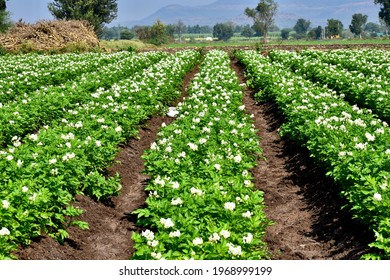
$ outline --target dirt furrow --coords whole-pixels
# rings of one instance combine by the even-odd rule
[[[253,114],[261,145],[266,161],[260,161],[257,167],[252,170],[255,180],[255,186],[264,192],[266,207],[266,213],[269,219],[276,223],[267,230],[266,240],[273,259],[294,260],[302,260],[319,259],[323,260],[342,259],[359,259],[361,255],[367,252],[368,244],[372,241],[372,237],[364,227],[352,219],[348,211],[339,209],[346,203],[339,197],[337,187],[330,179],[325,176],[325,171],[318,167],[309,156],[306,150],[285,139],[281,139],[277,131],[284,120],[274,103],[257,104],[253,97],[255,91],[249,88],[245,91],[244,103],[249,114]],[[233,60],[232,65],[243,84],[245,82],[244,69],[237,61]]]
[[[347,210],[340,210],[345,203],[338,195],[337,187],[325,176],[325,172],[313,162],[306,151],[288,140],[280,138],[278,131],[283,119],[274,103],[258,104],[253,99],[254,90],[246,89],[244,103],[249,114],[253,114],[256,128],[259,134],[266,161],[260,161],[257,167],[252,170],[256,187],[264,192],[267,217],[276,223],[267,230],[266,240],[273,259],[294,260],[323,259],[357,259],[367,251],[368,245],[372,240],[371,234],[357,222],[353,220]],[[122,260],[129,259],[134,251],[131,236],[132,231],[139,230],[127,214],[143,205],[146,197],[144,187],[147,177],[141,174],[145,166],[140,156],[155,140],[162,123],[168,124],[174,119],[157,116],[147,121],[140,130],[138,139],[131,139],[120,151],[116,160],[122,162],[109,168],[110,173],[118,172],[122,178],[122,188],[120,196],[111,199],[109,203],[100,203],[83,196],[77,196],[76,205],[85,211],[80,218],[90,224],[90,230],[84,231],[77,228],[69,228],[70,238],[62,245],[46,236],[33,241],[29,247],[20,249],[17,254],[18,259],[64,260]],[[242,66],[236,61],[232,61],[232,65],[241,81],[245,82]],[[197,68],[184,79],[183,96],[187,95],[186,90]]]
[[[143,175],[144,163],[141,157],[145,150],[154,142],[163,122],[169,124],[174,119],[164,116],[154,116],[145,123],[139,131],[138,139],[132,139],[122,147],[115,160],[115,164],[108,169],[110,174],[120,173],[122,187],[120,195],[112,198],[105,203],[97,202],[86,196],[77,196],[74,206],[84,209],[84,213],[78,218],[89,223],[90,230],[83,230],[73,227],[68,230],[70,236],[62,246],[50,237],[44,236],[33,241],[30,246],[20,249],[16,255],[19,259],[30,260],[124,260],[129,259],[134,251],[131,236],[132,232],[140,229],[136,227],[129,214],[134,210],[144,205],[146,197],[144,187],[148,177]],[[184,78],[182,96],[180,100],[187,95],[187,87],[198,69],[197,67]]]

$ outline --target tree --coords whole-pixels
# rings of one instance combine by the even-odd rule
[[[143,41],[147,42],[146,41],[150,40],[151,36],[151,32],[150,31],[151,27],[149,26],[134,26],[134,30],[139,40]]]
[[[264,34],[264,42],[267,42],[269,28],[273,25],[277,10],[278,6],[277,3],[272,0],[261,0],[258,4],[256,8],[252,9],[250,8],[246,8],[245,11],[246,16],[252,18],[254,22],[254,26],[255,30]]]
[[[349,25],[349,28],[351,32],[357,36],[361,37],[363,30],[364,27],[367,22],[368,16],[360,13],[356,14],[355,13],[352,17],[351,25]]]
[[[186,27],[183,22],[182,20],[179,20],[177,24],[176,25],[175,30],[176,34],[179,36],[179,40],[181,43],[182,39],[182,34],[185,33],[186,29]]]
[[[253,37],[255,33],[253,29],[251,28],[249,24],[247,25],[245,25],[242,30],[241,35],[244,37],[249,37],[247,38]]]
[[[379,24],[373,22],[369,22],[365,25],[364,30],[364,31],[372,33],[372,32],[379,33],[381,30],[381,28]]]
[[[322,37],[323,28],[321,26],[317,26],[317,27],[310,30],[308,34],[309,37],[313,39],[320,40]]]
[[[187,26],[187,33],[192,34],[212,33],[212,29],[211,27],[207,25],[203,26],[199,26],[198,24],[194,26]]]
[[[309,28],[311,23],[310,20],[306,20],[302,18],[298,19],[293,29],[297,34],[299,38],[301,38],[305,36]]]
[[[281,30],[281,37],[283,40],[287,40],[289,39],[289,35],[292,30],[289,28],[285,28]]]
[[[131,30],[127,28],[124,28],[120,30],[120,39],[123,40],[130,40],[134,38],[134,34]]]
[[[9,13],[6,10],[6,1],[4,0],[0,0],[0,32],[4,32],[11,26],[11,22]]]
[[[170,37],[173,37],[175,33],[176,27],[176,25],[174,24],[167,24],[166,26],[165,24],[166,35]]]
[[[169,37],[166,31],[166,27],[163,22],[159,19],[153,24],[153,25],[150,30],[150,38],[149,42],[155,45],[159,46],[165,44],[169,42]]]
[[[0,0],[0,11],[5,11],[6,9],[6,0]]]
[[[375,5],[376,4],[379,4],[381,7],[379,13],[379,18],[383,20],[389,27],[390,25],[390,0],[374,0]]]
[[[343,25],[341,21],[336,19],[329,19],[327,20],[328,24],[326,27],[326,35],[330,37],[341,36],[343,29]]]
[[[48,8],[51,13],[56,19],[67,20],[86,20],[93,26],[95,31],[97,35],[101,35],[103,27],[105,23],[109,23],[117,17],[117,0],[54,0],[54,2],[48,4]]]
[[[243,30],[245,26],[241,25],[235,25],[234,29],[234,33],[242,33]]]
[[[138,26],[134,27],[134,29],[139,39],[145,42],[150,43],[156,45],[162,45],[168,43],[170,39],[170,37],[167,32],[167,28],[166,27],[160,19],[158,19],[151,27],[149,26]]]
[[[201,26],[200,28],[199,24],[198,24],[194,26],[189,26],[187,27],[188,33],[193,34],[200,34],[201,32]]]
[[[218,40],[228,41],[234,34],[234,27],[232,23],[228,22],[226,23],[217,23],[213,28],[213,36],[218,38]]]
[[[383,19],[379,19],[380,24],[381,28],[382,31],[387,35],[389,34],[390,28],[390,24],[386,23]]]

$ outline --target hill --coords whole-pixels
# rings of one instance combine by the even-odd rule
[[[379,7],[374,4],[373,1],[345,0],[331,0],[325,1],[299,0],[294,1],[282,0],[276,1],[279,5],[278,14],[276,20],[276,24],[280,27],[292,27],[300,17],[310,20],[313,26],[322,25],[326,25],[327,19],[333,18],[341,20],[345,27],[349,25],[353,14],[358,13],[362,13],[368,15],[368,21],[377,22]],[[161,19],[164,23],[169,24],[176,23],[180,19],[187,25],[208,25],[212,26],[219,22],[231,21],[237,24],[241,24],[252,23],[244,14],[245,7],[256,7],[258,0],[244,0],[240,1],[230,0],[219,0],[207,5],[194,6],[178,5],[169,5],[162,8],[142,20],[121,22],[121,24],[126,26],[143,25],[152,25],[157,19]]]

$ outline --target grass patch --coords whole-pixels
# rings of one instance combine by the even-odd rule
[[[137,50],[144,49],[152,49],[157,48],[156,46],[151,44],[147,44],[139,40],[109,40],[111,41],[106,40],[102,40],[100,43],[101,48],[105,50],[114,51],[119,51],[133,49]]]
[[[296,46],[315,45],[350,45],[369,44],[367,45],[390,44],[390,38],[376,38],[374,39],[339,39],[329,40],[331,39],[323,40],[270,40],[268,45],[280,45],[291,46],[298,45]],[[178,43],[172,43],[167,45],[166,47],[171,48],[198,47],[234,47],[243,46],[255,47],[260,44],[264,44],[263,43],[261,38],[254,39],[256,38],[246,39],[242,38],[239,41],[238,38],[233,38],[228,41],[214,41],[210,42],[202,41],[194,41]]]

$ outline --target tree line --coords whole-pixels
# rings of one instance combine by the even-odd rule
[[[147,26],[137,25],[130,28],[126,26],[117,25],[119,26],[107,27],[103,27],[103,32],[101,38],[104,39],[109,40],[130,39],[134,38],[138,34],[144,32],[148,33],[152,26]],[[186,25],[180,20],[175,24],[164,24],[165,28],[165,32],[167,36],[172,37],[176,35],[180,38],[181,35],[186,34],[208,34],[212,33],[212,27],[205,25]],[[155,21],[160,25],[162,22]]]
[[[55,0],[48,4],[48,8],[51,13],[56,19],[67,20],[75,19],[88,21],[93,27],[96,33],[100,38],[109,39],[130,39],[136,36],[142,40],[148,41],[157,44],[162,44],[168,41],[176,34],[181,41],[183,33],[190,34],[196,34],[211,33],[220,40],[227,40],[236,33],[240,32],[243,37],[262,36],[266,42],[270,31],[279,29],[273,24],[279,8],[277,2],[273,0],[260,0],[255,8],[246,8],[244,12],[247,17],[253,20],[253,25],[237,26],[230,22],[218,23],[212,27],[196,25],[194,26],[187,26],[180,20],[175,24],[164,25],[159,19],[153,26],[136,26],[131,29],[127,27],[120,26],[108,28],[104,26],[111,22],[117,17],[118,6],[116,0]],[[294,27],[280,30],[282,39],[289,38],[291,32],[295,31],[294,38],[311,38],[318,39],[326,37],[334,37],[341,36],[344,29],[342,22],[336,19],[328,19],[325,27],[318,26],[311,29],[311,21],[301,18],[296,23]],[[349,30],[360,38],[364,32],[376,33],[380,30],[388,30],[390,25],[390,0],[374,0],[375,4],[379,5],[380,9],[378,15],[381,22],[381,26],[374,23],[367,23],[368,15],[358,14],[353,14]],[[6,30],[11,24],[7,10],[6,0],[0,0],[0,32]]]
[[[6,0],[0,0],[0,32],[3,32],[7,30],[11,25],[10,17],[8,12],[6,10],[7,6],[6,4]]]
[[[292,29],[286,28],[280,31],[282,39],[288,39],[291,31],[295,31],[295,37],[298,39],[304,38],[319,39],[327,37],[328,38],[341,37],[344,27],[342,21],[335,19],[328,19],[325,27],[318,26],[310,29],[311,21],[301,18],[300,18]],[[245,8],[245,14],[254,21],[253,29],[262,33],[265,41],[267,41],[268,34],[270,27],[274,22],[278,7],[278,4],[273,0],[261,0],[255,8]],[[354,35],[361,37],[364,30],[372,33],[376,33],[381,29],[379,25],[372,23],[367,24],[368,16],[358,13],[353,15],[349,29]],[[390,0],[374,0],[375,4],[380,4],[380,9],[379,16],[383,29],[387,32],[390,26]]]

